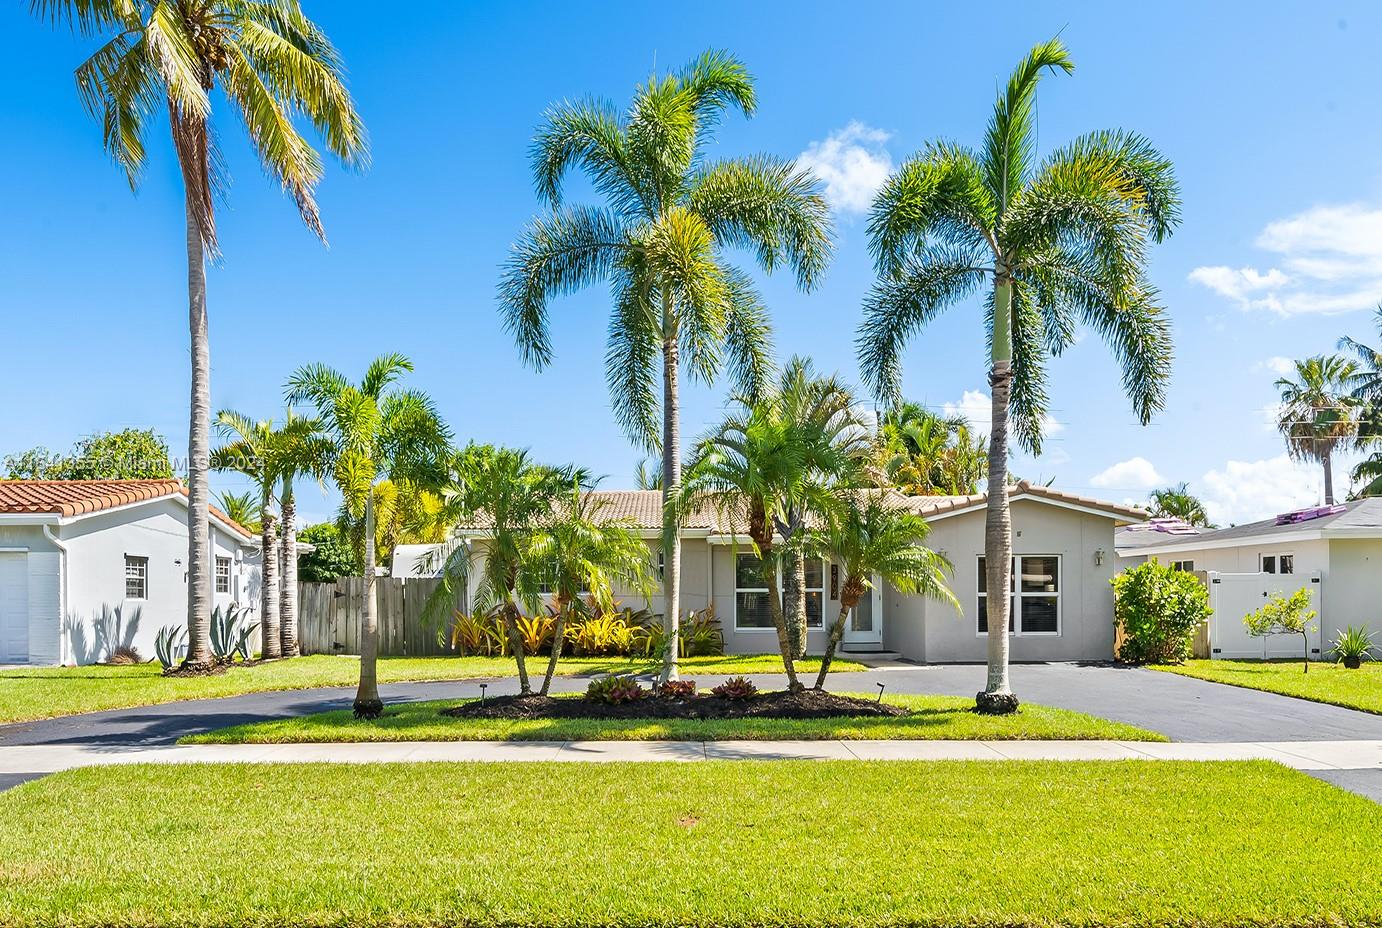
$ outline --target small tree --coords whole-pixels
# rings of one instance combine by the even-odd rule
[[[1115,624],[1124,632],[1117,656],[1119,660],[1129,663],[1181,663],[1191,656],[1194,632],[1210,615],[1208,590],[1194,575],[1151,560],[1122,572],[1110,580],[1115,594]]]
[[[1303,664],[1305,674],[1309,668],[1309,633],[1317,629],[1311,623],[1318,613],[1310,608],[1310,591],[1308,587],[1302,587],[1288,597],[1281,593],[1274,594],[1262,608],[1242,618],[1244,625],[1251,636],[1264,638],[1264,652],[1266,636],[1276,634],[1301,634],[1304,643]]]

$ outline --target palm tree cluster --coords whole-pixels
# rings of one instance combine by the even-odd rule
[[[892,486],[910,495],[974,495],[987,472],[987,443],[984,436],[974,434],[967,420],[961,416],[941,416],[914,402],[903,402],[886,410],[879,422],[877,438],[877,466],[881,485]]]
[[[1152,491],[1144,507],[1153,518],[1177,519],[1193,527],[1216,528],[1211,522],[1202,501],[1190,492],[1187,482],[1182,482],[1174,486]]]

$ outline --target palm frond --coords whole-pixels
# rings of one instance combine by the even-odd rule
[[[1072,164],[1101,164],[1120,181],[1124,199],[1146,218],[1153,242],[1161,242],[1173,232],[1180,220],[1180,194],[1172,163],[1157,151],[1146,138],[1136,133],[1120,130],[1102,130],[1085,135],[1053,153],[1047,161],[1047,165]]]
[[[621,214],[652,211],[652,194],[630,150],[625,129],[611,103],[588,99],[557,104],[544,113],[543,124],[534,139],[530,154],[538,196],[555,208],[561,205],[564,176],[573,166],[585,170],[598,191],[607,197]]]
[[[998,209],[985,185],[978,158],[966,148],[934,142],[920,155],[910,159],[891,175],[875,197],[868,224],[869,247],[880,275],[894,275],[917,251],[934,244],[945,244],[975,253],[977,262],[983,248],[991,254],[997,250],[994,233]]]
[[[730,267],[725,272],[727,295],[724,334],[724,356],[734,389],[753,401],[762,396],[773,373],[773,343],[769,312],[749,277],[738,269]]]
[[[738,109],[745,117],[752,117],[756,107],[756,93],[753,79],[741,61],[727,51],[711,49],[704,52],[695,60],[683,68],[677,75],[677,82],[682,90],[693,99],[692,107],[703,134],[703,138],[708,138],[723,111],[731,106]]]
[[[1012,200],[1024,187],[1032,166],[1035,148],[1035,94],[1042,73],[1047,70],[1073,72],[1074,66],[1061,40],[1055,38],[1034,47],[1022,60],[1011,75],[1003,93],[997,98],[985,139],[982,167],[985,183],[993,199],[998,214],[1002,215]]]
[[[115,36],[77,69],[76,75],[79,97],[84,107],[92,116],[101,120],[104,147],[125,171],[131,189],[136,188],[141,177],[146,156],[145,140],[146,121],[159,103],[158,89],[146,39],[142,34],[126,31]]]
[[[653,385],[659,380],[657,369],[661,355],[660,333],[654,322],[648,289],[638,274],[626,272],[620,274],[614,289],[615,312],[611,315],[606,345],[605,370],[611,396],[611,406],[617,421],[629,439],[644,449],[655,450],[660,447],[659,416],[660,404]]]

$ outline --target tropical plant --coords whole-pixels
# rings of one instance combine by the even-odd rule
[[[1281,403],[1277,418],[1278,429],[1286,440],[1288,451],[1292,458],[1319,463],[1323,468],[1325,505],[1332,505],[1335,501],[1332,464],[1334,455],[1339,448],[1356,442],[1359,434],[1358,412],[1360,404],[1348,390],[1359,371],[1355,363],[1338,355],[1322,355],[1294,362],[1295,377],[1281,377],[1275,384],[1281,394]]]
[[[873,586],[875,575],[902,594],[929,597],[950,604],[960,613],[960,605],[947,584],[947,574],[954,571],[948,559],[923,545],[930,528],[920,516],[888,503],[883,494],[875,491],[844,491],[826,515],[824,527],[815,533],[814,547],[839,566],[843,575],[839,613],[830,630],[815,687],[822,690],[832,661],[844,633],[849,616]]]
[[[288,381],[287,398],[290,404],[310,404],[315,410],[318,429],[331,443],[327,467],[350,512],[363,514],[365,542],[364,561],[365,592],[361,634],[360,682],[352,708],[357,718],[376,718],[384,711],[377,687],[378,636],[374,528],[374,490],[379,479],[408,480],[424,485],[439,482],[449,450],[450,435],[430,399],[420,391],[401,389],[395,385],[404,374],[413,370],[411,362],[400,354],[386,354],[372,361],[358,385],[328,366],[317,364],[300,367]]]
[[[177,0],[30,0],[36,14],[106,41],[76,72],[79,96],[86,109],[102,123],[105,148],[123,169],[132,188],[137,187],[145,165],[149,125],[157,112],[166,108],[185,195],[189,320],[192,366],[188,466],[188,665],[206,664],[211,658],[208,626],[213,598],[213,564],[209,533],[210,369],[205,259],[218,254],[214,204],[225,187],[212,119],[211,92],[218,84],[245,125],[253,147],[267,171],[291,195],[306,226],[325,240],[314,191],[324,169],[319,155],[298,131],[293,116],[304,114],[321,135],[327,148],[347,165],[363,165],[368,158],[365,131],[344,84],[341,60],[323,32],[303,14],[297,0]]]
[[[1115,623],[1122,632],[1117,657],[1121,662],[1133,664],[1156,663],[1179,664],[1191,657],[1194,636],[1211,614],[1208,588],[1191,574],[1153,559],[1123,571],[1111,579],[1115,601]]]
[[[502,656],[508,654],[508,640],[504,630],[502,619],[497,612],[465,614],[457,610],[454,614],[449,638],[451,648],[462,656]]]
[[[635,677],[627,675],[610,674],[590,680],[584,697],[590,701],[611,704],[620,704],[638,701],[648,696],[649,692],[640,685]]]
[[[531,616],[521,615],[516,618],[515,623],[518,631],[519,643],[525,655],[530,656],[536,655],[548,647],[554,639],[556,619],[554,615],[539,615]]]
[[[275,454],[279,484],[279,501],[282,517],[282,532],[280,542],[282,554],[282,586],[279,623],[280,651],[283,657],[298,657],[301,652],[298,634],[298,594],[297,521],[295,483],[298,477],[306,476],[320,482],[325,478],[334,449],[330,440],[322,435],[318,421],[301,418],[290,409],[286,412],[284,425],[277,435]]]
[[[533,145],[533,171],[538,192],[551,211],[531,223],[518,240],[500,286],[501,312],[526,362],[541,370],[552,358],[547,306],[553,296],[607,280],[613,292],[605,368],[617,419],[634,441],[650,450],[661,449],[664,503],[664,620],[675,635],[680,587],[680,540],[671,506],[682,479],[680,440],[680,380],[683,364],[693,378],[710,382],[725,365],[743,389],[753,392],[767,375],[769,328],[766,311],[748,276],[727,262],[727,249],[746,248],[766,271],[788,263],[802,289],[812,289],[821,277],[831,253],[829,213],[813,177],[786,160],[761,155],[712,163],[703,154],[725,109],[734,108],[749,116],[757,105],[753,81],[741,62],[724,52],[706,52],[676,74],[654,75],[640,87],[625,114],[603,101],[564,102],[549,109]],[[562,202],[564,178],[573,167],[583,170],[608,204],[604,207],[566,207]],[[661,677],[676,676],[676,654],[670,650]],[[656,389],[661,358],[661,400]]]
[[[904,402],[885,411],[879,423],[876,454],[883,485],[893,487],[908,495],[972,495],[978,491],[978,484],[986,475],[987,442],[983,436],[972,434],[967,420],[960,416],[940,416],[913,402]]]
[[[735,676],[721,683],[711,689],[712,694],[723,699],[734,700],[744,700],[754,697],[758,692],[756,685],[750,680],[743,676]]]
[[[602,611],[614,609],[613,588],[640,589],[645,599],[648,595],[648,580],[651,569],[649,548],[636,533],[635,525],[604,515],[608,500],[591,493],[591,483],[576,478],[553,511],[524,542],[519,577],[520,598],[531,604],[549,591],[554,618],[552,648],[540,695],[548,695],[565,640],[566,622],[587,612],[587,602]]]
[[[363,569],[361,560],[357,557],[336,523],[328,522],[307,527],[298,536],[298,541],[311,545],[313,550],[300,555],[298,559],[298,573],[300,580],[307,582],[331,582],[342,576],[360,575]]]
[[[253,492],[233,493],[229,491],[222,491],[215,496],[215,503],[228,518],[254,533],[262,532],[262,511],[260,503]]]
[[[1338,348],[1353,355],[1355,367],[1354,373],[1347,384],[1352,399],[1358,403],[1358,447],[1371,453],[1356,465],[1350,476],[1353,484],[1362,484],[1354,490],[1353,497],[1382,496],[1382,450],[1376,450],[1382,447],[1382,351],[1346,336],[1340,339]],[[1382,306],[1378,306],[1374,318],[1378,332],[1382,335]]]
[[[5,458],[4,467],[8,479],[60,480],[168,479],[175,476],[166,440],[152,429],[137,429],[131,428],[113,432],[103,432],[78,440],[67,456],[55,454],[40,446]]]
[[[689,699],[695,696],[697,687],[696,680],[677,680],[664,683],[659,685],[656,690],[656,694],[659,698],[681,700]]]
[[[1037,45],[1019,64],[997,99],[982,149],[975,151],[947,142],[933,142],[889,178],[874,201],[868,232],[880,279],[868,297],[857,341],[861,371],[876,397],[889,403],[900,402],[903,348],[911,337],[948,307],[990,286],[982,318],[990,351],[991,423],[989,438],[985,549],[991,610],[1001,615],[1009,610],[1012,537],[1007,481],[1010,419],[1020,443],[1034,454],[1041,449],[1047,362],[1073,344],[1079,323],[1096,329],[1112,347],[1137,416],[1144,423],[1164,404],[1172,357],[1168,320],[1146,275],[1146,244],[1166,239],[1178,222],[1179,196],[1171,165],[1141,136],[1120,130],[1094,132],[1056,150],[1039,165],[1036,159],[1036,88],[1044,71],[1073,71],[1073,64],[1059,39]],[[1008,637],[1004,623],[994,622],[988,632],[988,682],[976,701],[981,711],[1010,712],[1018,706],[1008,676]]]
[[[1153,518],[1174,518],[1192,526],[1210,528],[1216,527],[1210,522],[1203,504],[1197,497],[1190,493],[1186,482],[1182,482],[1174,486],[1152,491],[1145,507]]]
[[[678,641],[679,657],[713,656],[725,654],[725,643],[723,630],[712,606],[704,609],[691,611],[678,625]],[[661,658],[667,641],[665,626],[659,623],[644,624],[643,652],[645,656]]]
[[[601,613],[573,618],[565,629],[565,640],[570,643],[574,654],[578,656],[628,656],[633,654],[638,643],[646,639],[645,627],[631,618],[629,613],[621,612]]]
[[[181,659],[180,653],[187,645],[187,632],[184,627],[171,625],[161,627],[155,639],[155,655],[165,673],[173,669]]]
[[[1365,627],[1357,627],[1350,624],[1344,631],[1338,633],[1331,643],[1330,650],[1334,655],[1336,663],[1341,662],[1348,668],[1353,669],[1360,667],[1362,661],[1374,659],[1372,652],[1374,645],[1372,633]]]
[[[229,662],[238,654],[246,661],[250,656],[248,642],[255,629],[260,628],[260,623],[243,624],[244,615],[239,605],[233,604],[226,609],[219,605],[213,610],[210,628],[211,647],[214,658],[219,662]]]
[[[1317,611],[1310,609],[1311,593],[1309,587],[1302,587],[1289,596],[1279,593],[1274,594],[1261,608],[1245,616],[1242,621],[1249,635],[1263,638],[1265,656],[1265,638],[1270,635],[1281,634],[1295,634],[1301,636],[1304,643],[1303,672],[1308,673],[1309,665],[1309,634],[1318,629],[1310,624],[1317,616]]]
[[[657,461],[650,462],[645,459],[641,459],[636,466],[634,478],[636,489],[648,491],[654,490],[661,491],[663,486],[661,463]]]

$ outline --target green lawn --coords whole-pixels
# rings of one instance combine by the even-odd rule
[[[1382,715],[1382,663],[1366,661],[1360,669],[1350,670],[1339,664],[1312,662],[1308,674],[1302,671],[1302,661],[1220,660],[1194,660],[1181,665],[1157,665],[1154,669],[1210,681],[1266,691]]]
[[[0,670],[0,723],[26,721],[102,710],[267,691],[354,685],[358,679],[358,659],[351,657],[319,655],[246,667],[234,667],[222,675],[196,678],[164,678],[157,663],[126,666],[50,667]],[[429,658],[380,658],[378,671],[380,682],[468,679],[511,675],[515,674],[512,658],[433,657]],[[773,654],[685,658],[680,662],[684,674],[736,674],[781,672],[781,659]],[[558,670],[565,675],[650,670],[650,662],[611,658],[568,658],[562,660]],[[866,669],[856,662],[836,660],[831,671],[854,671]],[[818,659],[797,662],[802,671],[813,673],[820,667]],[[539,671],[546,666],[545,659],[529,661],[530,670]]]
[[[301,717],[235,726],[183,738],[181,743],[266,743],[317,742],[529,740],[554,741],[581,740],[817,740],[821,739],[1084,740],[1096,739],[1166,741],[1159,733],[1062,709],[1026,704],[1013,716],[985,716],[973,712],[973,699],[941,696],[892,695],[885,701],[916,710],[909,717],[859,717],[828,719],[612,720],[574,719],[531,720],[465,719],[440,714],[439,710],[459,704],[456,700],[395,704],[377,721],[359,721],[346,709]]]
[[[0,795],[0,922],[8,926],[552,926],[962,926],[1382,925],[1382,897],[1372,865],[1382,854],[1382,807],[1273,763],[1117,762],[814,762],[647,764],[186,765],[90,768],[43,778]]]

